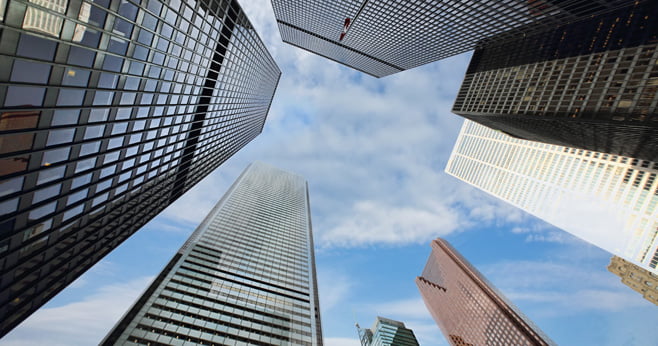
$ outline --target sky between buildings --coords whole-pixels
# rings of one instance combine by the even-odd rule
[[[378,315],[402,321],[416,333],[422,345],[448,345],[425,308],[413,280],[421,273],[430,251],[429,242],[440,235],[448,240],[559,345],[657,345],[654,330],[658,323],[658,308],[622,284],[605,269],[611,255],[451,177],[443,171],[463,120],[450,112],[471,54],[465,54],[378,80],[281,42],[269,0],[239,1],[276,60],[283,72],[263,133],[251,143],[2,340],[0,345],[96,345],[153,279],[246,166],[256,159],[305,176],[309,182],[325,345],[358,345],[355,322],[369,327]]]

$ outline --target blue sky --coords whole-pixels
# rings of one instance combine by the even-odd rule
[[[354,323],[369,327],[377,315],[400,320],[413,329],[423,345],[448,345],[426,310],[414,284],[414,278],[421,273],[430,250],[429,242],[439,235],[447,239],[559,345],[658,345],[652,330],[658,325],[658,308],[622,284],[606,270],[610,255],[451,177],[443,172],[463,119],[449,113],[471,54],[461,55],[378,80],[280,42],[269,0],[239,1],[277,61],[283,73],[265,128],[261,135],[2,340],[0,345],[96,345],[162,268],[243,169],[255,159],[304,175],[309,182],[325,342],[329,345],[358,345]]]

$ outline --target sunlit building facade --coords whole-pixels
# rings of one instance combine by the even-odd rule
[[[361,328],[357,323],[357,328],[360,340],[362,346],[418,346],[419,344],[412,330],[406,327],[404,323],[378,316],[374,324],[371,328]]]
[[[459,0],[438,1],[350,0],[333,1],[303,0],[272,0],[273,9],[283,41],[374,76],[381,77],[419,66],[471,50],[484,40],[509,40],[521,35],[553,29],[561,24],[592,15],[611,11],[628,3],[628,0],[605,0],[596,2],[580,0],[565,1],[557,0],[527,1],[521,0],[464,2]]]
[[[658,160],[658,1],[629,1],[627,7],[562,26],[556,29],[536,34],[519,35],[517,39],[503,43],[487,42],[480,45],[475,51],[453,109],[454,113],[519,138],[654,161]]]
[[[236,152],[261,132],[281,72],[236,1],[209,1],[52,0],[1,0],[0,5],[0,336],[5,334]]]
[[[497,289],[446,241],[439,238],[431,242],[432,251],[421,276],[416,278],[416,283],[427,308],[448,341],[452,346],[506,345],[533,346],[556,345],[543,332]]]
[[[658,172],[658,163],[626,157],[518,139],[470,121],[466,120],[462,128],[446,168],[447,173],[503,200],[613,254],[621,257],[645,269],[658,274],[658,183],[656,179]]]
[[[169,344],[186,343],[212,345],[323,345],[307,182],[302,177],[261,163],[254,163],[246,169],[141,297],[103,341],[102,345]]]
[[[658,274],[653,273],[646,270],[617,256],[613,256],[607,268],[610,272],[620,277],[622,283],[637,292],[642,294],[643,298],[658,306]]]

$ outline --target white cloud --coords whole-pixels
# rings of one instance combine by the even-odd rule
[[[318,275],[317,273],[320,299],[321,314],[324,314],[336,306],[344,303],[348,297],[353,285],[351,279],[341,272],[334,269],[318,268]]]
[[[590,270],[584,261],[576,261],[580,264],[576,267],[568,258],[563,261],[556,263],[533,261],[510,261],[488,264],[482,268],[485,275],[510,299],[518,303],[533,303],[537,314],[544,316],[567,316],[587,311],[600,311],[610,313],[650,305],[640,295],[620,283],[613,274],[601,271]]]
[[[345,219],[339,224],[322,235],[321,240],[325,245],[351,246],[378,243],[398,244],[421,243],[428,242],[438,236],[445,235],[457,229],[459,225],[458,217],[455,212],[442,205],[436,205],[434,209],[424,209],[408,207],[397,207],[385,205],[374,201],[359,201],[352,207],[350,218]]]
[[[14,346],[25,345],[44,345],[55,346],[90,345],[97,344],[103,339],[110,329],[123,315],[153,279],[153,277],[143,277],[126,283],[114,284],[99,288],[96,292],[78,301],[62,306],[50,308],[46,307],[42,308],[25,320],[20,327],[6,335],[2,340],[2,344]]]
[[[376,304],[371,305],[366,309],[372,311],[378,315],[384,317],[389,317],[394,319],[399,318],[400,320],[415,319],[423,319],[432,318],[423,301],[419,296],[414,298],[404,299],[395,301]]]

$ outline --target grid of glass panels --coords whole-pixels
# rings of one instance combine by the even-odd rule
[[[464,124],[447,165],[446,172],[563,229],[568,232],[657,274],[658,270],[653,259],[658,253],[658,163],[621,156],[518,139],[467,120]],[[608,213],[604,219],[619,227],[611,233],[598,225],[586,207],[580,208],[572,201],[588,201],[595,212],[599,209]],[[571,214],[571,218],[562,218]]]
[[[550,338],[499,291],[446,241],[439,238],[431,242],[432,250],[422,275],[415,280],[426,306],[445,337],[455,346],[482,345],[510,345],[541,346],[556,345]]]
[[[104,341],[104,345],[171,344],[176,340],[198,344],[301,345],[322,345],[317,289],[306,182],[303,178],[261,163],[253,163],[241,176],[193,234],[165,270],[117,325]]]
[[[488,45],[476,50],[453,109],[455,113],[522,138],[651,160],[658,161],[658,143],[654,140],[658,132],[658,31],[658,2],[644,2],[612,13],[562,27],[556,30],[515,40],[504,45]]]
[[[2,275],[0,301],[0,335],[7,332],[261,132],[280,75],[280,71],[236,1],[87,0],[83,1],[11,0],[3,4],[0,27],[0,205],[0,268]]]
[[[460,0],[440,1],[411,0],[407,1],[379,0],[306,1],[302,0],[272,0],[275,15],[284,41],[378,77],[425,64],[473,49],[480,41],[498,35],[497,40],[507,40],[522,34],[547,30],[560,24],[612,10],[629,2],[622,0],[609,0],[593,2],[580,0],[560,1],[538,1],[514,0],[465,2]],[[353,20],[343,41],[338,41],[346,18]],[[382,69],[382,62],[392,68]],[[361,54],[354,54],[349,51],[355,51]],[[518,29],[531,23],[522,30]]]

